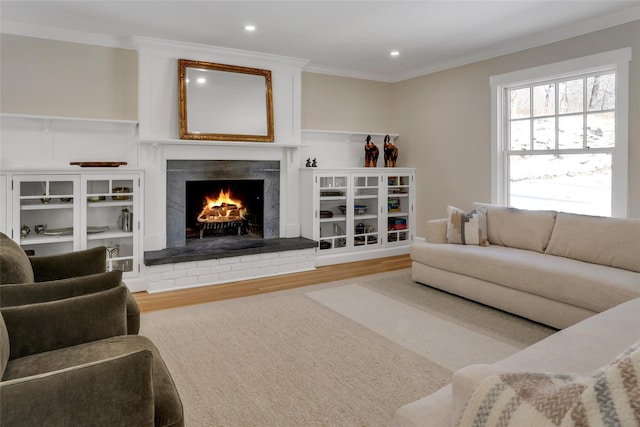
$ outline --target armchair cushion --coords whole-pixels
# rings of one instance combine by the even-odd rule
[[[56,280],[70,277],[81,276],[104,272],[106,271],[106,251],[105,247],[101,246],[96,248],[48,256],[34,256],[28,257],[33,270],[34,280],[38,282]]]
[[[44,353],[35,354],[19,359],[10,361],[5,373],[3,380],[8,381],[13,379],[40,375],[45,372],[63,370],[79,365],[91,363],[98,360],[110,358],[122,354],[142,350],[148,350],[152,352],[153,397],[155,404],[155,426],[184,426],[183,409],[180,397],[164,361],[155,345],[147,337],[136,335],[126,335],[104,339]],[[133,423],[125,425],[138,425]]]
[[[34,281],[34,276],[30,261],[23,249],[14,241],[4,234],[0,232],[0,284],[15,283],[28,283]]]
[[[0,307],[5,307],[30,304],[53,301],[99,292],[105,290],[114,288],[119,285],[122,279],[122,272],[117,270],[113,271],[43,282],[11,284],[0,286]]]
[[[105,359],[0,382],[0,393],[2,400],[0,418],[5,426],[79,425],[117,425],[154,426],[154,403],[152,373],[153,356],[151,350],[139,350]]]
[[[114,288],[96,293],[55,301],[8,307],[0,309],[9,333],[10,349],[10,360],[28,355],[62,348],[127,333],[126,318],[126,304],[127,290],[125,285],[121,283]]]

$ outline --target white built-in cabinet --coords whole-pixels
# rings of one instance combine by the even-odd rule
[[[71,170],[57,171],[10,171],[3,173],[3,199],[6,199],[5,220],[6,233],[26,250],[35,255],[50,255],[102,246],[106,246],[107,270],[118,269],[124,271],[124,277],[137,277],[139,272],[142,205],[143,172],[136,170],[117,170],[110,168],[83,169],[76,172]]]
[[[391,255],[404,252],[412,242],[415,231],[415,170],[411,168],[360,168],[338,169],[301,168],[300,173],[300,209],[301,236],[315,240],[319,243],[317,251],[319,259],[325,258],[329,263]],[[405,249],[399,251],[393,248]]]

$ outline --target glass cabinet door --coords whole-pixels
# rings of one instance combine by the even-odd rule
[[[31,255],[54,255],[79,249],[80,238],[78,226],[79,210],[77,209],[79,193],[79,180],[77,176],[54,175],[50,176],[44,175],[33,176],[23,175],[15,175],[13,179],[14,190],[13,211],[13,238]]]
[[[137,273],[138,253],[136,246],[138,241],[135,237],[138,231],[137,192],[138,179],[137,175],[90,176],[83,179],[85,194],[83,202],[83,208],[86,214],[82,229],[86,232],[86,249],[104,245],[107,249],[107,270],[121,270],[125,273]]]
[[[319,251],[347,249],[347,210],[350,203],[348,203],[348,175],[318,176],[319,190]]]
[[[411,179],[411,175],[396,175],[386,174],[387,184],[387,231],[386,238],[388,243],[400,242],[405,243],[409,239],[410,233],[410,227],[414,226],[410,222],[410,201]]]
[[[364,175],[356,174],[352,176],[353,182],[353,195],[352,220],[351,224],[353,235],[353,247],[356,248],[360,247],[367,248],[381,243],[379,233],[379,220],[381,211],[379,206],[380,186],[380,175]]]

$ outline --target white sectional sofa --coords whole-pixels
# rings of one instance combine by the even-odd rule
[[[590,374],[609,362],[625,349],[640,341],[640,220],[604,218],[547,211],[528,211],[489,205],[478,205],[479,212],[486,213],[486,230],[489,246],[450,244],[447,239],[447,219],[429,221],[426,242],[415,243],[411,250],[413,279],[419,282],[561,329],[555,334],[503,360],[490,365],[476,365],[463,368],[454,374],[452,383],[432,394],[398,409],[394,421],[396,427],[442,427],[456,424],[469,398],[483,380],[497,374],[511,372],[534,372],[580,374]]]
[[[588,216],[549,211],[532,211],[480,204],[479,209],[486,209],[486,223],[489,246],[447,244],[447,219],[428,221],[426,241],[413,244],[411,248],[412,276],[415,281],[558,328],[564,328],[640,295],[640,219],[625,219]]]

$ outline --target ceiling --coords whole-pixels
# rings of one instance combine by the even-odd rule
[[[132,48],[130,36],[134,35],[265,53],[308,60],[305,70],[384,81],[397,81],[513,52],[640,19],[640,1],[523,0],[499,1],[267,1],[152,1],[106,1],[94,0],[72,1],[16,1],[0,0],[0,32],[119,47]],[[246,24],[255,24],[256,30],[250,33],[243,29]],[[392,50],[400,51],[398,57],[389,56]]]

